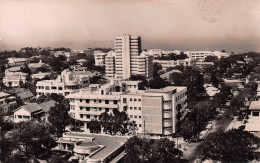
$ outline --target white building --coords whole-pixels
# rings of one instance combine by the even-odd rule
[[[161,64],[163,70],[164,68],[164,70],[170,67],[181,66],[194,66],[195,64],[195,60],[193,59],[185,58],[187,59],[179,60],[174,61],[176,60],[153,60],[153,63],[157,63]]]
[[[176,131],[177,123],[180,123],[187,113],[187,97],[186,93],[187,89],[186,87],[168,87],[161,89],[139,90],[141,82],[139,81],[132,81],[112,80],[111,83],[103,85],[97,84],[91,84],[88,88],[82,89],[78,92],[70,94],[66,98],[70,99],[70,109],[69,114],[74,118],[84,123],[83,130],[88,131],[88,124],[93,118],[98,120],[101,113],[106,112],[112,113],[114,108],[120,111],[125,111],[128,115],[130,121],[134,121],[139,133],[149,133],[155,135],[173,135]]]
[[[9,94],[2,92],[0,92],[0,113],[2,113],[6,114],[11,108],[15,108],[17,105],[16,101],[16,97],[12,96]]]
[[[120,37],[116,37],[115,40],[115,76],[116,78],[127,79],[131,77],[133,75],[140,75],[144,76],[148,78],[152,78],[153,64],[152,62],[153,58],[152,56],[146,55],[145,54],[141,55],[141,37],[139,36],[133,36],[126,34],[125,34]]]
[[[101,51],[97,50],[96,49],[93,53],[95,60],[95,65],[98,66],[105,66],[105,56],[108,54]]]
[[[35,74],[32,74],[31,77],[33,79],[42,79],[46,77],[50,77],[51,76],[51,72],[39,72]]]
[[[61,75],[58,76],[56,80],[48,80],[38,81],[36,85],[37,98],[38,97],[42,95],[47,95],[53,93],[59,94],[65,96],[76,91],[78,89],[83,88],[88,86],[90,82],[90,78],[92,74],[91,74],[87,72],[76,72],[67,70],[63,70],[61,74]]]
[[[8,65],[7,63],[6,67],[15,67],[24,66],[28,64],[29,64],[30,60],[29,58],[9,58],[7,59],[8,61]]]
[[[215,56],[219,58],[217,59],[223,58],[221,57],[225,58],[229,56],[226,52],[214,51],[187,51],[183,53],[186,54],[187,54],[188,57],[192,59],[195,59],[199,61],[204,61],[207,56]]]
[[[20,83],[26,83],[27,81],[28,74],[26,73],[19,72],[15,73],[10,73],[6,75],[3,79],[3,83],[5,86],[12,87],[18,87],[22,84]]]
[[[45,63],[41,62],[43,61],[41,60],[37,63],[32,63],[27,66],[31,69],[35,69],[40,68],[46,66],[44,67],[49,67],[49,65]]]

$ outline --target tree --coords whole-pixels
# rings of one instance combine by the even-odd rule
[[[207,56],[204,61],[205,62],[213,62],[219,59],[218,58],[217,56]]]
[[[197,149],[197,153],[205,159],[209,158],[215,160],[215,161],[230,162],[246,162],[250,161],[254,159],[254,154],[255,150],[259,148],[260,144],[259,138],[255,137],[252,133],[238,129],[233,129],[226,132],[220,131],[210,134]]]
[[[217,88],[218,88],[219,82],[218,78],[216,76],[215,72],[211,74],[211,79],[210,80],[213,86]]]
[[[182,152],[175,148],[175,142],[170,140],[166,138],[158,139],[160,140],[155,140],[144,138],[140,138],[136,136],[134,136],[127,140],[125,147],[126,153],[125,159],[124,162],[129,163],[135,162],[144,163],[156,162],[160,163],[169,162],[174,162],[178,160],[178,157],[182,155]]]
[[[48,120],[53,128],[55,133],[58,137],[61,137],[63,132],[65,132],[65,127],[71,124],[73,124],[73,120],[69,114],[68,113],[69,110],[68,99],[64,100],[64,101],[57,104],[56,105],[55,107],[50,108]]]
[[[126,113],[122,111],[123,112],[118,111],[118,109],[113,109],[113,114],[108,114],[108,112],[105,112],[100,115],[100,123],[104,129],[105,132],[109,132],[110,134],[119,132],[127,128],[128,121],[128,117]],[[91,128],[91,130],[94,130],[94,128]]]
[[[16,125],[16,129],[12,131],[12,138],[15,143],[16,144],[21,146],[23,150],[19,152],[24,153],[25,157],[26,155],[26,160],[30,160],[29,159],[38,155],[42,153],[43,149],[43,148],[50,149],[54,147],[56,145],[55,142],[50,135],[50,127],[42,123],[35,120],[30,120],[32,121],[22,122],[20,124]]]
[[[190,139],[193,137],[191,136],[197,135],[198,131],[198,127],[193,121],[187,120],[185,122],[181,124],[180,128],[180,132],[179,132],[181,136],[185,139]]]
[[[91,133],[100,133],[101,131],[101,123],[95,119],[92,119],[88,124],[89,128]]]

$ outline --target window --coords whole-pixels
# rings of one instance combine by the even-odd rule
[[[102,111],[102,108],[99,108],[99,111]]]
[[[80,110],[83,110],[83,107],[80,107]]]
[[[86,99],[86,103],[89,103],[89,99]]]
[[[83,118],[83,114],[80,114],[80,118]]]
[[[109,108],[105,108],[106,112],[109,112]]]
[[[125,98],[123,98],[123,103],[126,103],[127,99]]]
[[[82,102],[82,99],[80,99],[80,102]]]
[[[114,104],[117,104],[117,102],[118,101],[114,100]]]
[[[99,100],[99,103],[102,103],[102,100]]]
[[[137,110],[137,107],[134,107],[134,110]]]
[[[90,108],[88,107],[86,107],[86,111],[90,111]]]
[[[94,103],[96,103],[96,100],[94,100]]]
[[[252,112],[252,116],[259,116],[259,112]]]
[[[139,116],[139,119],[141,119],[141,116]]]
[[[133,115],[130,115],[130,118],[133,118]]]
[[[141,100],[142,99],[138,99],[139,103]]]
[[[50,87],[49,86],[45,86],[45,90],[50,90]]]
[[[132,101],[132,98],[130,98],[130,101]]]
[[[58,88],[56,86],[52,86],[51,88],[52,90],[56,90]]]
[[[134,115],[134,118],[137,118],[137,115]]]
[[[97,118],[97,115],[93,116],[96,118]]]
[[[86,116],[88,120],[90,117],[90,115],[88,114]]]
[[[123,109],[125,111],[127,111],[127,106],[124,106]]]
[[[63,88],[62,87],[58,87],[58,90],[63,90]]]
[[[132,110],[132,107],[130,107],[130,110]]]
[[[141,123],[140,125],[139,123],[139,127],[142,127]]]
[[[134,98],[134,101],[136,101],[136,98]]]
[[[105,104],[109,104],[109,100],[105,100]]]
[[[141,107],[139,107],[139,110],[141,110]]]

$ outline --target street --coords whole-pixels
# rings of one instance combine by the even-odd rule
[[[233,114],[233,111],[230,109],[228,109],[223,113],[222,118],[223,119],[218,120],[216,124],[212,127],[212,129],[208,131],[205,135],[203,139],[204,139],[210,134],[214,132],[220,131],[221,130],[225,131],[226,129],[229,125],[231,121],[230,118]],[[189,142],[181,143],[182,147],[183,148],[179,149],[183,151],[183,159],[187,161],[183,161],[185,162],[193,162],[196,158],[196,153],[195,155],[196,149],[203,141],[202,139],[202,141],[194,143],[191,143],[189,147]],[[223,118],[226,116],[228,116],[228,118]],[[183,147],[185,147],[186,150],[185,151]]]

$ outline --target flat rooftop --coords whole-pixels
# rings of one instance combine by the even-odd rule
[[[5,92],[0,92],[0,98],[2,98],[10,95],[11,94],[3,93]]]
[[[260,110],[260,100],[258,101],[252,101],[249,107],[249,110]]]
[[[129,137],[122,137],[114,136],[104,135],[86,134],[72,133],[68,133],[69,135],[83,137],[81,136],[93,138],[94,136],[94,142],[100,145],[105,145],[105,148],[104,148],[95,154],[90,157],[92,159],[102,159],[106,157],[113,151],[120,147],[124,141],[125,142],[128,138]]]

